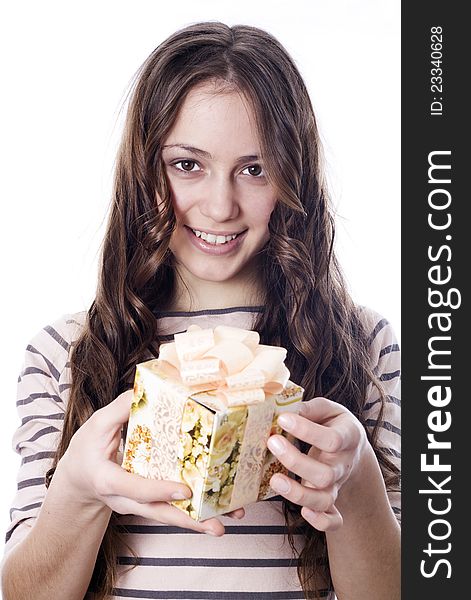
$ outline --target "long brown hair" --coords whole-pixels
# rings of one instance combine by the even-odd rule
[[[243,93],[253,107],[267,174],[278,191],[278,201],[269,222],[270,238],[262,253],[263,310],[255,325],[264,343],[281,345],[288,349],[287,365],[294,380],[306,389],[305,399],[323,395],[348,407],[361,421],[368,385],[380,386],[369,366],[367,335],[345,285],[333,251],[334,227],[323,172],[321,146],[310,98],[294,62],[276,39],[258,28],[210,22],[192,25],[170,36],[149,57],[137,73],[122,140],[117,159],[112,206],[103,247],[97,294],[87,314],[86,326],[71,355],[72,387],[61,438],[51,475],[74,433],[96,411],[132,385],[135,365],[150,354],[157,356],[160,339],[156,313],[166,306],[174,290],[174,272],[169,243],[176,222],[161,156],[162,144],[171,129],[183,101],[194,86],[211,80]],[[301,519],[299,506],[283,501],[290,542],[294,549],[293,532],[302,529],[306,543],[299,557],[298,573],[307,598],[320,597],[316,591],[330,580],[324,535]],[[109,596],[116,581],[116,556],[119,534],[114,514],[103,539],[91,585],[98,600]],[[370,437],[388,486],[397,483],[397,471],[377,446],[375,430]]]

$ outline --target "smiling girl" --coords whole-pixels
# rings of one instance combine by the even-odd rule
[[[248,100],[234,86],[219,80],[211,80],[193,88],[187,95],[174,125],[161,149],[177,223],[170,242],[170,249],[175,259],[176,271],[180,275],[171,303],[172,310],[182,310],[226,307],[232,305],[258,304],[262,292],[257,274],[262,266],[261,251],[270,238],[268,224],[277,199],[276,186],[268,181],[256,129],[256,122]]]
[[[152,53],[138,73],[116,166],[113,202],[103,248],[96,298],[87,312],[65,316],[41,331],[29,344],[19,383],[19,410],[23,421],[13,440],[22,460],[3,567],[2,585],[5,600],[68,600],[126,598],[257,600],[336,597],[340,600],[394,600],[400,597],[399,558],[399,350],[388,322],[369,309],[355,306],[347,292],[333,252],[334,229],[325,184],[320,143],[309,95],[292,60],[274,37],[256,28],[203,22],[175,33]],[[159,345],[192,324],[213,328],[221,323],[259,331],[262,343],[285,346],[291,379],[306,389],[303,413],[279,416],[279,424],[299,440],[298,447],[273,434],[267,444],[297,479],[276,473],[270,481],[279,496],[198,524],[169,502],[192,494],[183,483],[147,480],[120,468],[120,433],[129,413],[135,364],[159,354]]]

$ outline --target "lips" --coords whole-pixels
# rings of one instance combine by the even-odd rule
[[[207,230],[203,228],[196,227],[192,227],[188,225],[184,226],[188,228],[194,232],[197,231],[208,234],[224,236],[235,235],[240,235],[240,234],[245,232],[246,230],[235,231],[227,230],[218,231],[212,230]]]
[[[186,225],[184,228],[192,244],[197,248],[206,254],[218,256],[230,253],[236,250],[241,244],[248,230],[238,232],[222,231],[224,232],[194,229]]]
[[[217,235],[196,230],[193,230],[193,233],[197,236],[195,237],[200,237],[209,243],[214,244],[223,244],[231,241],[237,237],[237,234],[223,235]]]
[[[221,232],[209,231],[196,228],[192,228],[188,226],[185,226],[198,238],[200,238],[210,244],[222,245],[230,242],[246,230],[240,232]]]

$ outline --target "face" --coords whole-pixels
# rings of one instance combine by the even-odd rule
[[[267,180],[253,112],[244,97],[236,92],[215,93],[218,89],[212,84],[206,84],[194,88],[187,96],[170,133],[164,143],[162,156],[169,182],[177,224],[171,239],[170,248],[175,257],[180,274],[186,282],[202,281],[223,282],[238,278],[242,281],[252,279],[257,267],[257,254],[269,239],[268,223],[276,201],[276,190]]]

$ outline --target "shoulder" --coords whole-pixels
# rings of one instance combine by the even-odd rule
[[[23,367],[18,380],[16,407],[21,421],[12,438],[12,445],[22,458],[18,476],[18,487],[10,514],[11,522],[6,538],[7,543],[6,552],[21,540],[29,531],[38,513],[46,493],[44,482],[44,475],[50,467],[59,443],[70,386],[69,354],[85,325],[86,313],[66,314],[40,329],[30,340],[26,348]]]
[[[366,306],[361,305],[357,307],[360,319],[365,329],[369,336],[370,342],[372,342],[377,338],[381,339],[388,336],[396,337],[393,329],[387,318],[371,308]]]
[[[25,363],[20,379],[26,375],[34,373],[40,374],[42,372],[53,375],[56,380],[68,364],[71,349],[83,331],[86,317],[86,311],[75,313],[68,313],[41,328],[30,340],[26,348]]]
[[[373,368],[377,366],[380,360],[387,355],[400,352],[400,350],[397,338],[394,330],[388,319],[376,311],[366,306],[358,306],[359,316],[368,337],[369,351]]]
[[[71,346],[77,341],[83,330],[86,318],[86,311],[75,313],[68,313],[63,315],[58,319],[47,324],[36,333],[30,341],[30,344],[35,344],[43,348],[48,348],[54,353],[64,351],[69,351]]]

